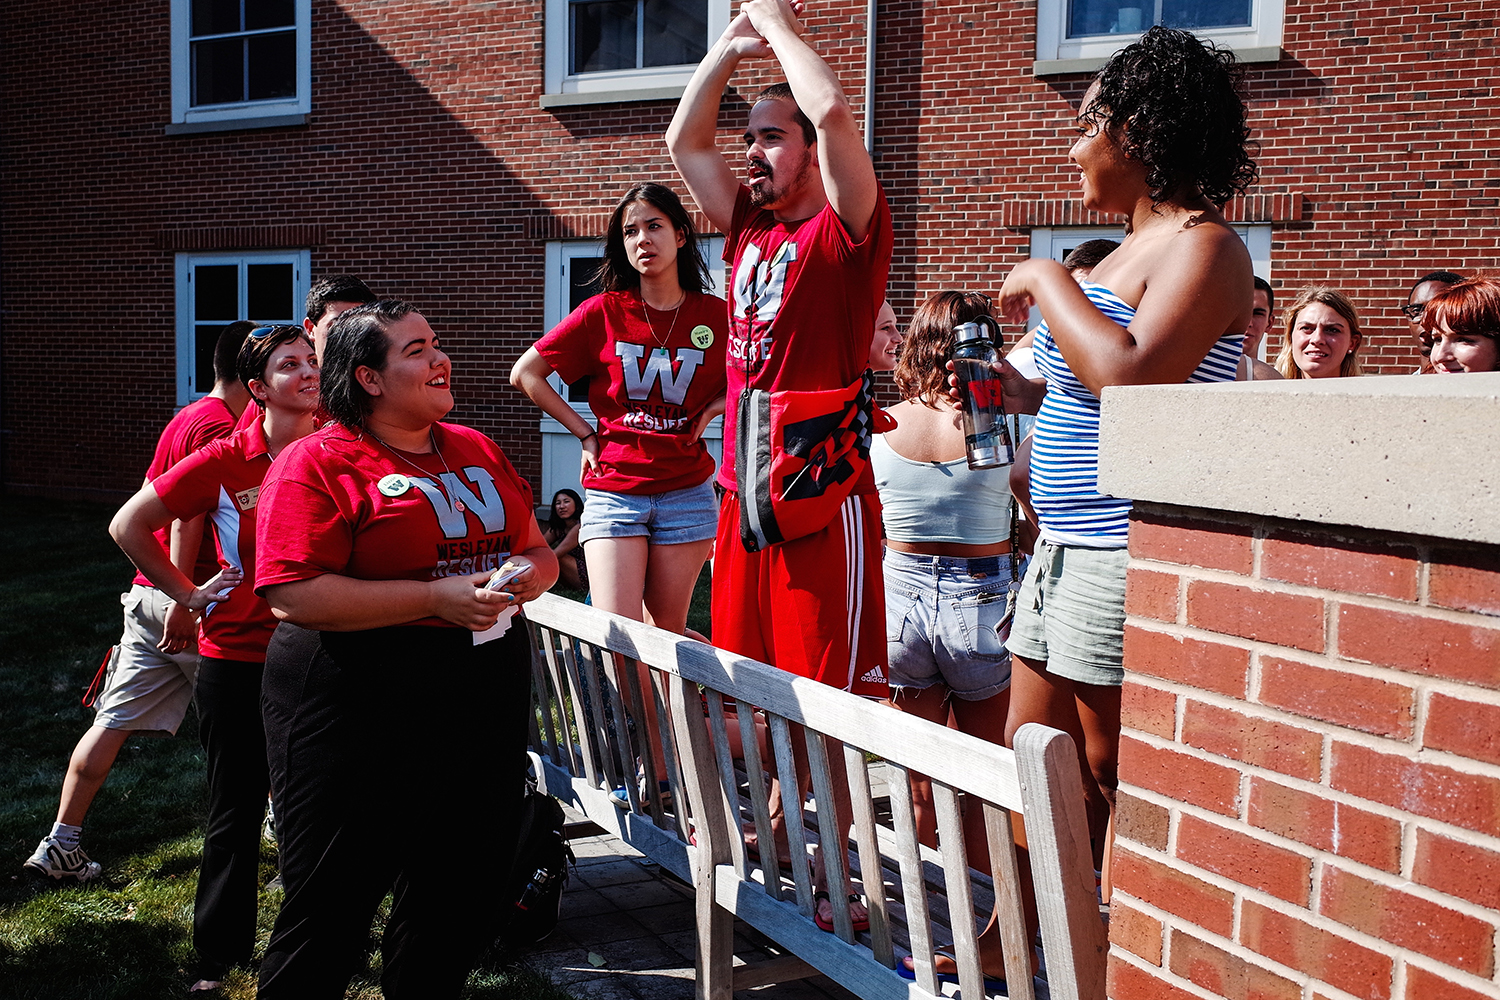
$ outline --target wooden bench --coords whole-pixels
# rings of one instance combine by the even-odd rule
[[[938,997],[946,995],[933,969],[933,951],[950,947],[957,956],[961,997],[985,996],[976,943],[978,927],[997,909],[1010,997],[1035,997],[1011,814],[1023,816],[1039,920],[1045,990],[1054,1000],[1103,1000],[1106,939],[1097,903],[1077,753],[1067,734],[1032,724],[1019,730],[1014,752],[719,649],[547,594],[526,608],[535,641],[532,745],[539,755],[547,791],[581,809],[595,823],[697,887],[697,995],[708,1000],[727,1000],[733,991],[822,973],[864,998]],[[810,845],[848,844],[847,831],[832,829],[832,812],[815,806],[785,826],[792,862],[790,875],[751,858],[742,831],[753,828],[759,845],[773,844],[768,774],[793,774],[793,739],[805,740],[815,805],[832,801],[831,767],[844,768],[853,800],[853,849],[822,851],[832,900],[857,882],[868,901],[870,930],[856,935],[846,906],[834,905],[834,934],[815,926]],[[796,956],[752,966],[734,966],[731,941],[736,916]],[[913,771],[931,778],[940,847],[919,844],[909,781]],[[984,872],[972,869],[961,816],[964,809],[983,809],[989,862]],[[768,734],[769,762],[755,739],[732,740],[729,720],[754,720],[758,711]],[[879,816],[870,774],[875,760],[886,778],[890,817]],[[646,744],[652,717],[661,720],[663,779]],[[636,760],[644,768],[647,791],[668,780],[671,797],[636,794]],[[904,955],[912,954],[916,981],[900,978],[895,967]],[[623,785],[630,809],[616,808],[608,793]]]

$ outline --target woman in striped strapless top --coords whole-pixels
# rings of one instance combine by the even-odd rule
[[[1097,485],[1099,400],[1107,386],[1233,380],[1250,314],[1253,274],[1247,249],[1220,213],[1223,205],[1256,178],[1234,58],[1183,31],[1154,27],[1110,60],[1084,96],[1070,157],[1079,169],[1084,208],[1126,217],[1125,240],[1079,285],[1055,260],[1031,259],[1014,268],[1000,291],[999,312],[1019,324],[1035,304],[1046,321],[1035,337],[1035,356],[1045,381],[1044,396],[1013,401],[1038,413],[1031,464],[1031,497],[1039,518],[1040,540],[1023,582],[1008,648],[1012,656],[1012,698],[1006,740],[1023,724],[1037,721],[1072,733],[1083,761],[1097,861],[1105,868],[1104,893],[1108,894],[1107,848],[1112,819],[1119,737],[1127,525],[1132,501],[1101,494]],[[1007,371],[1007,389],[1021,388],[1015,371]],[[992,973],[1001,971],[989,952],[984,961]]]

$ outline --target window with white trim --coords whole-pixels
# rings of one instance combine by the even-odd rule
[[[1036,74],[1086,71],[1100,67],[1111,56],[1153,25],[1184,29],[1236,52],[1243,61],[1276,61],[1280,54],[1285,0],[1037,0]]]
[[[1031,231],[1031,256],[1054,259],[1060,262],[1079,244],[1096,239],[1123,240],[1124,232],[1122,227],[1060,227],[1056,228],[1036,228]],[[1250,254],[1254,274],[1270,281],[1271,268],[1272,229],[1270,225],[1239,224],[1231,223],[1230,227],[1240,236]],[[1033,306],[1028,321],[1028,327],[1033,328],[1042,320],[1039,313]],[[1260,349],[1263,360],[1269,338],[1263,338]]]
[[[730,21],[728,0],[547,0],[544,105],[661,99],[679,96],[711,40],[719,36]]]
[[[177,131],[297,124],[310,112],[311,0],[172,0],[172,121]]]
[[[265,325],[301,325],[309,283],[310,250],[293,250],[223,254],[176,254],[177,316],[177,406],[182,406],[209,393],[214,385],[213,356],[218,336],[230,322],[246,319]]]

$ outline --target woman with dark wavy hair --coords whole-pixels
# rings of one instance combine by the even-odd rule
[[[1097,484],[1100,395],[1108,385],[1233,381],[1251,308],[1253,275],[1249,253],[1220,210],[1257,177],[1234,56],[1183,31],[1154,27],[1111,59],[1084,95],[1069,156],[1080,172],[1081,203],[1092,211],[1126,218],[1123,243],[1078,284],[1055,260],[1031,259],[1013,269],[1000,291],[999,313],[1020,324],[1034,304],[1046,321],[1035,332],[1035,357],[1046,386],[1029,384],[1006,365],[1008,404],[1037,414],[1031,462],[1031,498],[1039,519],[1040,539],[1024,579],[1007,648],[1013,657],[1007,740],[1026,722],[1040,722],[1071,733],[1080,749],[1096,850],[1108,896],[1107,850],[1117,778],[1127,530],[1131,499],[1102,495]],[[999,972],[998,941],[985,966]]]

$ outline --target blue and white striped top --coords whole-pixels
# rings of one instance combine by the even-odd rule
[[[1047,381],[1047,390],[1034,429],[1031,462],[1031,495],[1040,523],[1040,537],[1055,544],[1100,548],[1126,548],[1130,499],[1110,497],[1097,492],[1100,402],[1072,373],[1044,322],[1035,330],[1034,351],[1039,370]],[[1188,383],[1234,381],[1244,338],[1239,333],[1221,337],[1188,379]],[[1080,285],[1090,301],[1109,318],[1122,326],[1129,325],[1135,310],[1104,286],[1085,282]]]

